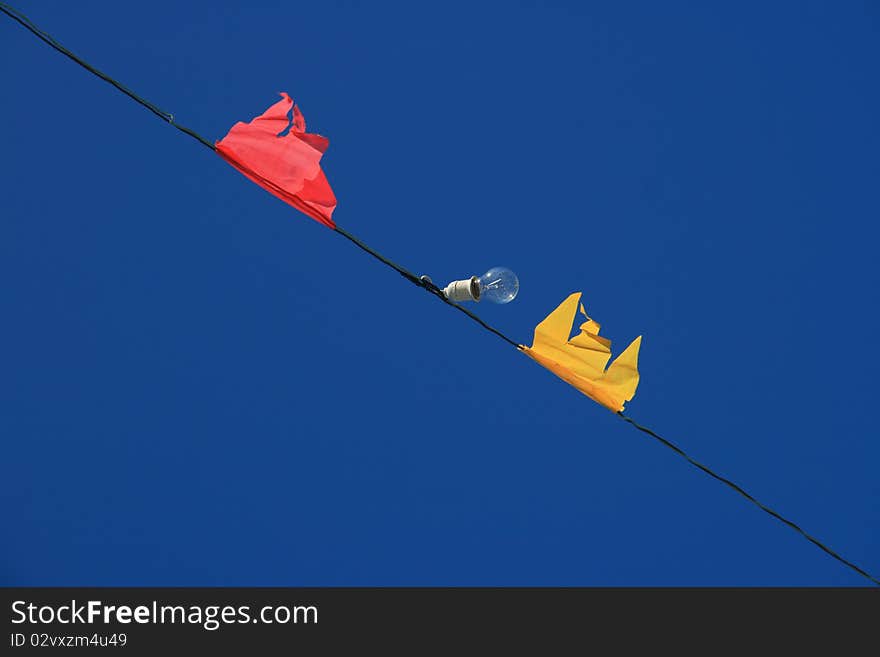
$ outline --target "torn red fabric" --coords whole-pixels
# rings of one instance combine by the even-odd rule
[[[337,203],[335,196],[320,166],[320,160],[330,141],[320,135],[307,133],[304,117],[287,93],[280,93],[283,98],[249,123],[237,122],[224,138],[215,143],[217,154],[255,183],[317,221],[331,228],[336,228],[332,215]],[[287,117],[292,110],[292,121]],[[287,134],[281,135],[289,128]]]

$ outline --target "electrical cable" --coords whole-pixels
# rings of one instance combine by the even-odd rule
[[[639,424],[620,410],[617,415],[636,428],[652,437],[702,471],[729,487],[766,513],[788,526],[835,559],[880,587],[880,581],[855,564],[844,558],[805,531],[796,524],[762,503],[735,483],[720,475],[701,463],[697,461],[672,442],[660,436],[650,429]]]

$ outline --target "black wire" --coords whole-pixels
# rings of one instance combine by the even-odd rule
[[[19,23],[43,41],[87,70],[110,84],[182,132],[195,139],[215,152],[215,145],[194,131],[175,122],[172,114],[162,110],[152,103],[139,96],[120,83],[84,61],[61,45],[52,37],[35,26],[26,16],[4,3],[0,2],[0,10]],[[808,534],[797,525],[761,503],[733,482],[717,474],[692,458],[677,446],[645,427],[641,426],[622,412],[617,412],[620,417],[641,431],[653,437],[707,474],[728,486],[767,513],[790,527],[829,555],[880,587],[880,581],[849,561],[845,559],[813,537]],[[449,300],[443,291],[426,278],[417,276],[379,253],[337,225],[335,231],[372,256],[393,269],[409,281],[433,294],[446,304],[459,310],[484,328],[518,349],[524,349],[521,345],[488,324],[475,314],[460,305]]]
[[[641,425],[620,411],[616,414],[624,420],[639,430],[651,436],[667,447],[710,476],[726,485],[765,512],[791,528],[832,557],[880,587],[880,581],[853,563],[844,558],[805,531],[796,524],[760,502],[738,485],[726,478],[716,473],[706,466],[692,458],[687,453],[670,441],[660,436],[650,429]]]
[[[383,256],[361,241],[357,238],[338,226],[336,226],[335,231],[347,239],[366,252],[390,267],[394,269],[405,278],[416,285],[423,287],[423,282],[416,275]]]
[[[175,122],[172,114],[164,111],[149,101],[139,96],[122,84],[86,62],[60,44],[50,35],[36,27],[27,17],[5,3],[0,2],[0,10],[27,29],[40,39],[93,74],[107,82],[129,97],[137,102],[179,130],[194,138],[209,148],[215,150],[214,145],[209,141],[192,130]]]

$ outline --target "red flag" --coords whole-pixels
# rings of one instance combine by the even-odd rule
[[[331,217],[337,202],[334,194],[320,166],[319,162],[330,141],[320,135],[306,133],[305,118],[286,92],[281,94],[283,100],[279,101],[249,123],[237,122],[224,138],[216,143],[216,151],[220,156],[252,181],[322,224],[335,229],[336,225]],[[287,116],[293,109],[292,123]],[[280,136],[289,127],[289,133]]]

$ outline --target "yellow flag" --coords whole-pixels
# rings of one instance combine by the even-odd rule
[[[525,354],[594,400],[615,412],[623,410],[625,401],[632,400],[639,382],[637,363],[641,339],[640,335],[605,369],[611,354],[611,341],[599,335],[600,325],[586,315],[583,305],[578,303],[582,293],[573,293],[536,327],[532,347],[521,347]],[[569,339],[578,306],[586,320],[580,327],[581,333]]]

